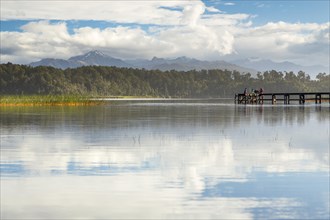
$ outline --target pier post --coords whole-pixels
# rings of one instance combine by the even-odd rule
[[[321,94],[316,94],[315,97],[315,104],[319,104],[317,103],[321,104],[321,99],[322,101],[321,96]]]
[[[275,104],[276,102],[276,95],[273,94],[272,97],[272,104]]]
[[[284,97],[284,104],[290,104],[290,95],[289,94],[285,94]]]
[[[299,104],[304,104],[305,102],[305,95],[304,94],[300,94],[299,97]]]
[[[259,94],[259,104],[263,104],[263,103],[264,99],[263,101],[264,97],[263,94]]]

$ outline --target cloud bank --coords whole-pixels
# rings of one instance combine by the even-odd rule
[[[201,1],[151,1],[143,2],[135,1],[131,2],[121,1],[85,1],[78,5],[76,1],[61,2],[61,5],[56,1],[4,1],[1,6],[1,20],[31,20],[21,27],[21,31],[1,31],[1,62],[27,63],[47,57],[66,58],[92,50],[99,49],[117,58],[141,58],[186,56],[206,60],[222,59],[226,56],[235,58],[258,57],[272,59],[276,61],[288,60],[301,64],[319,64],[328,65],[329,51],[329,31],[330,23],[319,24],[315,23],[300,23],[270,22],[262,26],[253,26],[253,15],[245,14],[228,14],[214,7],[208,7]],[[80,26],[73,28],[68,24],[73,21],[79,22],[81,20],[106,21],[102,27]]]

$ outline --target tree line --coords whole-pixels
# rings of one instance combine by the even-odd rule
[[[296,74],[292,72],[283,72],[272,70],[270,71],[260,72],[254,77],[249,73],[242,73],[235,71],[223,70],[217,69],[213,70],[189,71],[167,71],[112,67],[98,66],[87,66],[71,69],[64,70],[46,66],[31,67],[31,66],[7,63],[0,65],[0,91],[1,95],[62,95],[117,96],[144,96],[167,97],[231,97],[236,93],[242,93],[244,88],[255,89],[263,88],[265,92],[328,92],[330,89],[330,75],[325,73],[319,73],[315,79],[311,79],[309,75],[302,71],[300,71]]]

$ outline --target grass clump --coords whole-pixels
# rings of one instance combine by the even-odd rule
[[[103,103],[101,102],[103,101],[93,100],[92,101],[92,97],[85,96],[65,95],[10,95],[6,96],[0,96],[0,106],[23,106],[44,105],[52,105],[57,106],[66,105],[70,106],[81,105],[95,105]]]

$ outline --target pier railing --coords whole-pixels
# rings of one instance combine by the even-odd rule
[[[329,102],[330,104],[330,92],[307,92],[303,93],[271,93],[253,94],[255,93],[249,94],[235,94],[235,103],[240,104],[263,104],[264,102],[269,103],[275,104],[279,102],[281,102],[285,104],[289,104],[293,102],[298,102],[299,104],[303,104],[306,102],[315,102],[316,104],[320,104],[323,102]]]

